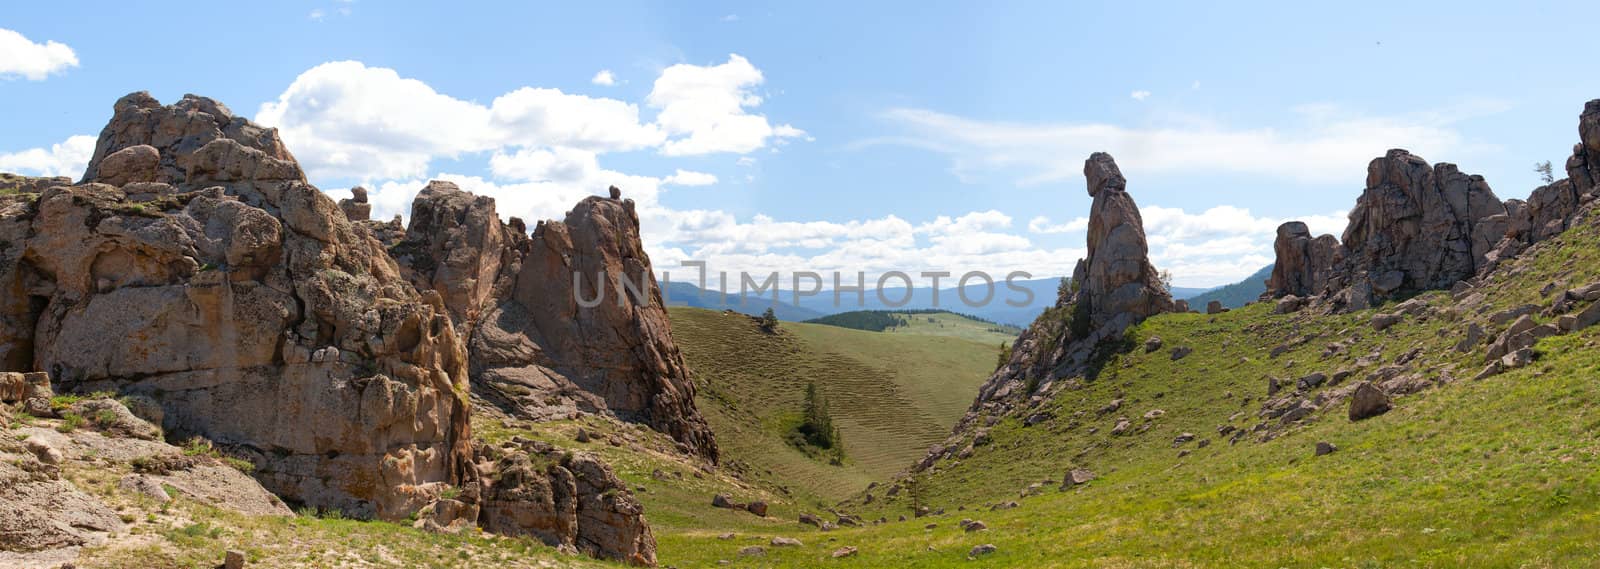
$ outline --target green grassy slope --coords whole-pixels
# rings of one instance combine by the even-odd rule
[[[1600,555],[1591,546],[1600,536],[1600,334],[1600,326],[1539,341],[1533,365],[1480,380],[1471,380],[1483,366],[1483,345],[1465,354],[1450,349],[1469,322],[1487,323],[1489,314],[1525,303],[1548,305],[1554,293],[1600,280],[1600,233],[1591,218],[1557,240],[1541,244],[1489,281],[1483,303],[1462,308],[1443,291],[1422,295],[1437,311],[1378,332],[1369,325],[1372,314],[1393,310],[1393,304],[1349,315],[1273,314],[1264,302],[1220,315],[1172,314],[1155,317],[1133,330],[1137,341],[1159,335],[1167,348],[1146,354],[1142,348],[1115,357],[1096,379],[1043,404],[1057,418],[1029,428],[1010,417],[992,427],[992,441],[965,460],[941,462],[935,472],[918,476],[923,502],[948,514],[822,534],[801,526],[747,529],[754,536],[798,536],[806,546],[772,551],[761,559],[739,559],[733,552],[750,542],[675,536],[669,542],[688,551],[675,558],[682,566],[710,566],[726,558],[735,566],[968,566],[967,553],[974,544],[993,543],[999,552],[983,557],[985,566],[1048,567],[1583,567],[1600,565]],[[1292,379],[1314,372],[1360,370],[1339,389],[1419,348],[1407,371],[1440,385],[1396,400],[1393,412],[1351,423],[1344,404],[1330,405],[1264,443],[1255,434],[1230,445],[1217,428],[1255,426],[1269,376]],[[848,508],[869,519],[906,514],[908,491],[888,500],[878,488],[873,502]],[[1087,467],[1100,477],[1066,492],[1056,489],[1065,469]],[[1146,429],[1120,437],[1108,434],[1119,415]],[[954,526],[961,517],[983,520],[990,529],[970,534]],[[844,544],[861,548],[858,556],[835,560],[827,553]],[[1317,441],[1333,442],[1341,449],[1329,456],[1312,456]],[[1096,410],[1117,397],[1126,401],[1120,410],[1101,416]],[[1019,497],[1028,484],[1047,480],[1040,496]],[[1174,362],[1167,349],[1189,345],[1194,353]],[[1348,350],[1324,357],[1327,344],[1350,340]],[[1377,352],[1382,361],[1362,368],[1355,359]],[[991,511],[988,504],[1015,500],[1019,508]],[[1174,437],[1188,431],[1199,439],[1175,446]],[[1294,346],[1273,358],[1272,348],[1288,343]],[[1155,408],[1166,412],[1154,420],[1141,417]]]
[[[971,401],[971,395],[995,364],[998,345],[958,337],[876,333],[814,324],[784,323],[776,335],[762,332],[749,316],[674,306],[670,310],[674,335],[699,385],[699,407],[711,423],[728,463],[750,465],[757,473],[793,486],[795,490],[829,499],[842,499],[905,468],[931,445],[943,439]],[[832,406],[834,420],[842,432],[847,458],[843,465],[833,466],[805,455],[784,442],[784,433],[800,413],[804,387],[814,381]]]

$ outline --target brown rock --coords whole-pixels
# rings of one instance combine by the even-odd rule
[[[1136,204],[1126,191],[1126,182],[1112,157],[1104,153],[1095,153],[1086,161],[1084,170],[1090,196],[1094,198],[1091,208],[1088,232],[1087,278],[1073,281],[1083,282],[1082,290],[1092,307],[1091,320],[1093,327],[1099,328],[1120,319],[1138,320],[1171,309],[1172,301],[1153,266],[1148,262],[1148,248],[1141,218]]]
[[[106,156],[99,165],[99,179],[104,183],[119,186],[139,182],[156,182],[161,158],[156,148],[145,144],[141,144],[121,149]]]
[[[283,498],[316,507],[341,509],[355,517],[404,518],[426,502],[420,489],[458,481],[469,474],[465,352],[443,313],[422,302],[375,240],[354,230],[323,193],[309,185],[273,130],[254,125],[211,100],[190,95],[170,107],[140,92],[119,100],[80,185],[48,187],[29,212],[0,208],[0,285],[29,292],[21,305],[0,303],[0,351],[9,370],[50,369],[58,383],[77,391],[105,390],[147,397],[158,404],[167,430],[249,450],[261,483]]]
[[[230,550],[225,553],[224,569],[244,569],[246,562],[246,557],[244,552],[236,550]]]
[[[578,204],[563,221],[540,222],[530,239],[519,226],[500,223],[493,199],[464,192],[449,182],[433,181],[417,196],[405,239],[391,250],[417,288],[438,291],[469,346],[474,391],[513,416],[538,420],[571,416],[574,412],[603,413],[646,424],[673,437],[696,454],[715,460],[717,452],[710,428],[693,404],[694,387],[671,333],[668,318],[639,234],[639,221],[632,202],[591,197]]]
[[[337,204],[348,220],[353,222],[369,220],[372,206],[368,201],[367,190],[363,187],[357,186],[351,189],[352,198],[342,199]]]
[[[479,523],[488,531],[503,535],[524,535],[534,537],[551,546],[575,548],[588,555],[643,566],[654,566],[656,561],[656,543],[643,515],[643,507],[611,469],[594,456],[584,452],[570,453],[549,447],[530,444],[498,456],[499,450],[480,449],[486,458],[494,458],[494,464],[483,499]]]
[[[757,500],[759,501],[753,501],[746,505],[745,508],[748,512],[761,517],[767,516],[768,506],[766,502]]]
[[[1346,255],[1333,280],[1346,290],[1343,302],[1351,309],[1363,308],[1372,302],[1402,292],[1445,288],[1476,273],[1500,237],[1491,230],[1480,231],[1480,224],[1504,230],[1486,218],[1506,214],[1506,208],[1480,176],[1463,174],[1452,164],[1440,163],[1430,167],[1424,160],[1403,150],[1391,150],[1383,157],[1373,160],[1368,169],[1367,186],[1352,212],[1342,241]]]
[[[1373,329],[1377,331],[1382,331],[1404,320],[1404,314],[1400,313],[1394,313],[1390,314],[1376,314],[1371,318],[1370,323]]]
[[[1206,313],[1212,315],[1226,312],[1227,310],[1223,305],[1220,300],[1212,300],[1207,303]]]
[[[1382,389],[1370,382],[1364,382],[1357,387],[1352,395],[1348,414],[1351,421],[1357,421],[1377,416],[1388,412],[1392,406],[1388,396]]]
[[[1343,256],[1342,247],[1334,236],[1328,235],[1313,238],[1304,222],[1292,221],[1279,225],[1274,245],[1276,258],[1273,270],[1266,284],[1269,297],[1308,297],[1320,295],[1328,285],[1333,267]],[[1287,309],[1281,302],[1279,306],[1280,313],[1291,312],[1299,309],[1299,304],[1291,303]]]

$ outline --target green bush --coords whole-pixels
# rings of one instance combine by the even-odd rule
[[[70,412],[63,415],[61,424],[56,427],[57,431],[63,433],[70,433],[74,431],[85,424],[86,420],[83,416]]]

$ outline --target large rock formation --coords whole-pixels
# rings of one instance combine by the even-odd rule
[[[1344,262],[1335,268],[1334,285],[1343,290],[1342,302],[1350,309],[1363,309],[1374,301],[1405,292],[1445,288],[1476,273],[1485,258],[1506,228],[1489,218],[1506,213],[1506,209],[1481,176],[1462,174],[1453,164],[1443,163],[1430,167],[1425,160],[1397,148],[1369,163],[1367,186],[1349,215],[1350,221],[1343,236]]]
[[[202,435],[251,459],[264,486],[290,502],[334,508],[362,517],[402,518],[470,475],[466,352],[439,299],[417,294],[379,243],[353,228],[333,201],[308,183],[274,130],[258,127],[210,100],[192,95],[169,107],[140,92],[118,100],[81,184],[50,186],[35,197],[11,195],[0,202],[0,283],[9,293],[0,305],[0,355],[8,371],[49,370],[61,389],[147,395],[161,405],[165,431],[172,436]]]
[[[1110,154],[1100,152],[1092,155],[1085,163],[1084,174],[1088,181],[1088,193],[1093,198],[1087,234],[1088,257],[1080,262],[1073,276],[1073,282],[1082,283],[1076,302],[1087,304],[1091,328],[1114,328],[1116,333],[1143,318],[1171,309],[1171,299],[1157,271],[1148,260],[1148,247],[1140,213],[1132,198],[1126,192],[1126,181]]]
[[[1277,259],[1266,285],[1267,291],[1266,296],[1275,298],[1290,295],[1302,297],[1319,295],[1325,290],[1329,283],[1333,266],[1343,261],[1344,251],[1337,239],[1328,234],[1313,238],[1306,224],[1298,221],[1291,221],[1278,226],[1274,247]]]
[[[1086,161],[1084,169],[1089,195],[1093,197],[1088,232],[1088,257],[1078,262],[1068,291],[1016,339],[1010,359],[987,380],[970,410],[956,427],[951,443],[935,449],[921,465],[957,453],[955,442],[979,426],[981,419],[1011,413],[1025,402],[1045,400],[1063,386],[1060,380],[1092,374],[1098,356],[1120,348],[1125,329],[1155,314],[1173,310],[1174,303],[1148,257],[1148,247],[1137,205],[1126,192],[1126,181],[1110,155],[1096,152]]]
[[[529,238],[521,221],[500,222],[493,199],[466,193],[450,182],[433,181],[415,199],[409,228],[391,250],[418,289],[439,291],[469,346],[474,393],[514,416],[536,419],[567,418],[579,413],[605,413],[646,424],[675,438],[689,451],[714,460],[718,453],[709,427],[694,405],[694,387],[671,334],[668,318],[639,234],[639,221],[631,200],[593,196],[582,201],[561,221],[540,222]]]
[[[1527,200],[1499,201],[1482,177],[1464,174],[1452,164],[1442,163],[1430,167],[1425,161],[1403,150],[1392,150],[1369,164],[1367,184],[1353,211],[1341,245],[1336,246],[1325,236],[1312,240],[1302,224],[1295,222],[1279,227],[1276,265],[1266,296],[1318,296],[1333,310],[1358,310],[1395,295],[1450,286],[1484,272],[1528,246],[1565,231],[1581,207],[1596,198],[1596,182],[1600,180],[1600,100],[1589,101],[1579,119],[1579,142],[1565,164],[1568,177],[1534,189]]]

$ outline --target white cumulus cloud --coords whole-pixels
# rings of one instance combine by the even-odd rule
[[[747,113],[762,100],[751,90],[762,82],[762,73],[741,56],[731,55],[728,63],[709,67],[681,64],[664,69],[647,101],[658,113],[653,121],[642,118],[639,105],[617,99],[570,94],[554,88],[522,87],[494,98],[488,105],[452,97],[417,79],[405,77],[395,70],[349,61],[324,63],[302,73],[274,100],[262,105],[254,118],[262,124],[277,127],[312,178],[407,179],[424,177],[434,160],[491,152],[494,175],[529,181],[544,175],[529,168],[554,168],[557,154],[567,162],[589,155],[649,149],[670,156],[724,152],[744,154],[786,138],[804,137],[803,131],[788,124],[771,126],[764,116]]]
[[[764,100],[752,90],[764,81],[763,73],[742,56],[732,53],[726,63],[708,67],[685,64],[673,65],[664,70],[655,82],[645,102],[659,111],[656,121],[671,137],[662,147],[662,153],[668,155],[693,155],[723,152],[746,153],[763,147],[773,138],[803,137],[805,132],[790,125],[771,125],[765,116],[747,113],[747,109],[759,106]]]
[[[95,148],[97,137],[86,135],[73,135],[63,142],[54,144],[47,148],[34,148],[11,153],[0,152],[0,172],[8,172],[38,176],[67,176],[75,179],[83,174]]]
[[[591,79],[592,84],[604,86],[616,86],[617,80],[613,72],[608,69],[603,69],[595,74]]]
[[[79,61],[73,49],[65,44],[51,40],[43,43],[35,43],[20,33],[9,29],[0,28],[0,78],[8,79],[18,77],[33,81],[43,80],[51,74],[60,72],[66,69],[79,66]]]

